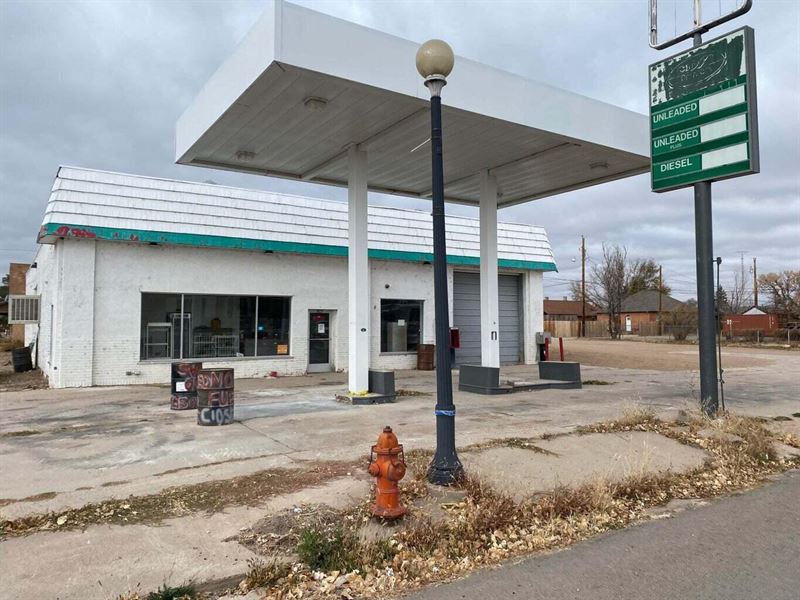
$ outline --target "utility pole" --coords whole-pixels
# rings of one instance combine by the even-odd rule
[[[753,265],[752,269],[753,273],[753,288],[754,306],[758,307],[759,303],[758,298],[758,294],[757,271],[757,261],[756,257],[753,257]]]
[[[580,329],[581,337],[586,337],[585,329],[586,317],[586,308],[585,267],[586,259],[585,238],[582,234],[581,251],[581,287],[582,309],[582,319]]]
[[[662,304],[663,282],[663,278],[662,267],[663,266],[659,265],[659,272],[658,295],[658,315],[657,313],[659,337],[663,335],[662,316]]]

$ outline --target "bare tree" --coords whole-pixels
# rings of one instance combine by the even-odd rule
[[[750,308],[750,302],[751,296],[744,281],[740,279],[739,273],[734,276],[734,283],[727,297],[730,310],[732,314],[740,314]]]
[[[696,305],[686,303],[665,314],[664,322],[666,327],[666,331],[671,334],[674,340],[679,341],[685,340],[689,334],[695,332],[697,328],[697,309]]]
[[[800,271],[787,270],[780,273],[770,273],[762,275],[758,278],[758,285],[770,295],[771,301],[776,310],[786,314],[789,319],[794,320],[800,319]]]
[[[659,290],[664,294],[668,294],[670,289],[659,276],[659,267],[653,259],[637,259],[630,262],[625,246],[604,245],[602,261],[593,265],[588,275],[586,285],[586,298],[598,311],[608,314],[608,331],[611,339],[618,339],[622,331],[621,318],[622,303],[629,296],[642,290]],[[571,296],[577,300],[581,299],[580,283],[576,282],[570,286]]]
[[[593,265],[586,286],[586,292],[587,300],[601,311],[608,314],[608,331],[611,338],[616,339],[620,337],[621,329],[620,316],[622,302],[628,294],[629,274],[627,252],[624,246],[611,245],[609,246],[603,245],[603,257],[601,262]]]

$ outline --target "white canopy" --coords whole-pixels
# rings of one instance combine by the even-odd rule
[[[176,160],[181,163],[347,186],[347,149],[353,145],[368,152],[367,184],[373,190],[418,197],[430,195],[429,94],[414,66],[418,44],[278,0],[272,3],[234,53],[212,77],[176,125]],[[458,56],[443,95],[445,195],[450,202],[479,203],[479,173],[488,168],[498,183],[499,208],[645,172],[649,169],[647,116],[542,84]]]

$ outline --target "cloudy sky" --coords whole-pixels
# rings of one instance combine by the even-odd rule
[[[57,167],[63,164],[280,191],[344,200],[346,191],[335,188],[173,165],[173,135],[176,119],[265,8],[258,0],[56,2],[0,0],[0,271],[11,261],[26,262],[33,256],[36,235]],[[458,54],[636,111],[647,112],[646,67],[661,55],[647,46],[647,0],[463,1],[303,1],[299,4],[418,42],[436,36],[448,40]],[[718,183],[713,186],[715,253],[723,257],[722,279],[730,285],[744,255],[746,277],[754,256],[761,272],[800,268],[800,3],[796,0],[757,0],[751,13],[723,27],[731,29],[747,23],[755,29],[762,173]],[[695,297],[693,196],[691,190],[651,194],[648,176],[644,175],[503,210],[499,219],[540,224],[547,228],[561,272],[546,277],[546,294],[553,298],[567,294],[569,281],[579,276],[579,236],[586,235],[590,261],[600,258],[602,243],[625,244],[631,256],[652,258],[664,266],[665,279],[679,298]],[[685,24],[693,0],[662,1],[661,13],[673,31]],[[373,194],[369,202],[427,209],[425,202]],[[706,20],[737,0],[704,0]],[[451,205],[450,211],[477,215],[476,209]]]

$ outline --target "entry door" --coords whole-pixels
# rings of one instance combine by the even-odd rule
[[[630,315],[626,315],[625,320],[625,328],[628,333],[632,332],[632,320]]]
[[[330,352],[331,332],[331,313],[320,311],[310,313],[309,348],[309,357],[308,372],[326,372],[331,370]]]

